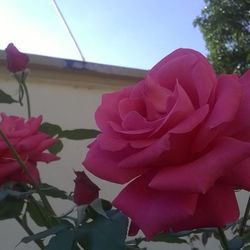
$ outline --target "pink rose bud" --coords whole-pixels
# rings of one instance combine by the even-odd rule
[[[78,205],[90,204],[93,201],[99,196],[99,192],[100,188],[90,180],[84,172],[83,172],[75,171],[76,177],[74,181],[75,183],[74,194],[73,198],[75,203]]]
[[[7,59],[7,67],[10,72],[15,73],[19,71],[22,71],[26,69],[29,62],[29,58],[26,54],[22,53],[15,47],[13,43],[10,43],[5,50],[6,51]]]

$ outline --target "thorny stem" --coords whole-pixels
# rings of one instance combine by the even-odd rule
[[[222,246],[224,250],[229,250],[227,239],[223,230],[224,229],[218,228],[218,232],[220,236],[220,241]]]

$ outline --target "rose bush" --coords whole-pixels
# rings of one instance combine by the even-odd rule
[[[7,67],[10,72],[14,73],[25,70],[26,69],[29,62],[29,58],[26,54],[19,52],[19,50],[15,47],[13,43],[10,43],[5,50],[6,51],[7,61]]]
[[[101,133],[91,145],[83,164],[90,172],[103,179],[120,184],[129,183],[114,200],[113,204],[132,219],[132,232],[137,227],[142,230],[149,239],[158,232],[165,231],[177,231],[203,227],[220,227],[233,222],[238,218],[239,212],[234,190],[239,187],[250,191],[250,114],[250,70],[241,77],[234,75],[224,75],[216,76],[214,70],[205,57],[195,51],[188,49],[179,49],[170,54],[153,67],[142,81],[116,92],[103,95],[102,102],[95,114],[96,121]]]
[[[46,134],[39,131],[39,128],[43,117],[40,116],[36,118],[30,118],[26,122],[24,118],[15,116],[9,116],[1,112],[0,128],[16,151],[19,155],[26,165],[28,169],[29,175],[24,171],[14,157],[9,147],[3,139],[4,138],[0,137],[0,185],[13,181],[20,182],[29,183],[34,184],[32,182],[39,183],[40,179],[38,170],[37,169],[37,162],[44,162],[48,163],[55,160],[60,159],[55,155],[44,151],[54,144],[56,140],[50,137]]]

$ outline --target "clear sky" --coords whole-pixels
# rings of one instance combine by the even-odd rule
[[[186,47],[195,49],[206,55],[205,44],[203,40],[202,35],[198,28],[194,28],[192,24],[194,19],[205,5],[204,0],[56,0],[67,21],[81,49],[86,60],[92,62],[123,66],[147,69],[151,68],[157,62],[166,55],[177,48]],[[22,52],[58,57],[76,59],[81,60],[78,52],[63,23],[50,0],[0,0],[0,28],[1,32],[0,41],[0,49],[5,49],[8,43],[13,42]]]

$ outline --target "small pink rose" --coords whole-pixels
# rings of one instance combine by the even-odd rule
[[[1,114],[0,127],[8,139],[28,168],[29,174],[32,178],[32,181],[30,178],[23,170],[19,164],[15,159],[5,141],[0,137],[0,185],[9,182],[14,181],[28,183],[40,183],[40,178],[39,173],[37,167],[37,162],[44,162],[48,163],[55,160],[59,159],[57,156],[47,152],[46,151],[50,146],[54,144],[56,140],[51,138],[46,134],[39,131],[39,128],[43,117],[40,116],[36,118],[30,118],[26,122],[24,118],[15,116],[8,116],[2,112]]]
[[[78,205],[82,205],[89,204],[97,198],[98,198],[99,194],[99,187],[90,180],[84,172],[75,171],[76,177],[74,181],[75,183],[74,194],[73,198],[74,202]]]
[[[178,49],[163,59],[150,70],[144,79],[134,85],[112,93],[103,94],[102,101],[95,114],[96,122],[101,131],[96,140],[91,144],[83,165],[91,172],[101,178],[115,183],[128,184],[115,199],[113,204],[131,218],[134,225],[142,230],[149,239],[159,232],[185,230],[202,227],[219,227],[233,222],[238,218],[239,212],[234,190],[238,188],[250,189],[250,116],[250,70],[241,77],[234,75],[224,75],[217,76],[206,58],[196,51],[189,49]]]
[[[7,59],[7,67],[10,72],[15,73],[20,71],[24,71],[26,69],[29,62],[29,58],[26,54],[22,53],[15,47],[13,43],[10,43],[5,50],[6,51]]]

